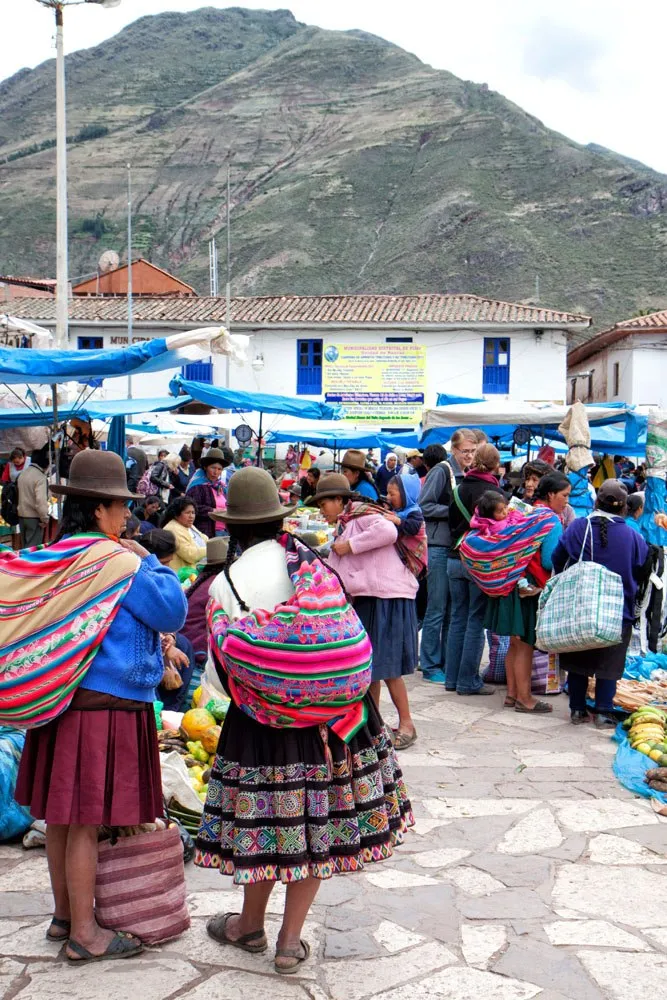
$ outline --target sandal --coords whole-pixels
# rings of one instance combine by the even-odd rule
[[[412,734],[409,734],[404,732],[396,731],[394,739],[394,749],[399,750],[404,750],[413,745],[417,739],[417,733],[415,729]]]
[[[76,959],[67,954],[66,957],[68,962],[73,965],[80,965],[107,960],[125,959],[140,954],[145,949],[140,940],[133,935],[122,932],[116,932],[104,953],[100,955],[95,955],[77,942],[70,938],[67,946],[80,957]]]
[[[253,954],[259,954],[267,951],[268,945],[264,929],[251,932],[234,940],[229,938],[226,932],[227,923],[232,916],[238,916],[238,913],[229,912],[216,915],[207,921],[206,928],[208,935],[219,944],[227,944]]]
[[[503,703],[503,707],[508,708],[515,708],[517,701],[517,699],[510,696],[506,696]]]
[[[53,916],[51,923],[45,934],[47,940],[54,942],[63,943],[68,940],[71,927],[71,921]],[[51,932],[53,928],[64,931],[64,934],[55,934]]]
[[[276,948],[276,956],[274,964],[275,971],[279,974],[286,975],[294,974],[298,969],[310,956],[310,947],[307,941],[300,939],[300,948]],[[278,960],[282,958],[288,959],[290,964],[278,964]]]
[[[527,714],[548,714],[553,712],[553,706],[543,701],[537,700],[533,708],[529,708],[517,700],[515,707],[515,712]]]

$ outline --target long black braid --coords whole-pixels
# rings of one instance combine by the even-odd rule
[[[269,540],[275,540],[282,531],[282,519],[254,524],[246,524],[228,525],[229,537],[229,545],[226,559],[223,568],[223,572],[235,599],[243,612],[247,614],[251,610],[239,594],[231,578],[230,570],[237,554],[237,549],[245,550],[255,544]]]
[[[602,512],[618,516],[623,516],[625,510],[626,504],[625,500],[614,500],[610,498],[601,499],[599,497],[596,503],[596,509]],[[608,519],[603,517],[599,519],[600,539],[601,547],[606,548],[608,544]]]

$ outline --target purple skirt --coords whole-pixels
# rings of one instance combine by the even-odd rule
[[[128,826],[151,822],[163,814],[161,776],[155,717],[152,703],[148,703],[144,711],[128,711],[116,709],[96,710],[68,710],[50,724],[28,732],[18,774],[15,796],[16,802],[29,807],[32,817],[45,820],[47,824]]]

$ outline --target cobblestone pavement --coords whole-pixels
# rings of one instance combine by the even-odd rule
[[[323,885],[305,930],[315,957],[290,980],[273,974],[272,950],[259,957],[214,944],[205,934],[205,918],[218,911],[239,909],[241,891],[220,875],[187,867],[193,928],[176,942],[148,951],[138,959],[72,968],[59,959],[59,948],[43,940],[51,905],[44,851],[25,853],[13,846],[0,847],[0,995],[10,1000],[97,1000],[261,1000],[264,996],[280,1000],[526,1000],[535,996],[545,1000],[641,1000],[664,993],[667,977],[667,827],[646,802],[624,791],[611,774],[613,746],[609,736],[589,726],[570,727],[565,697],[554,698],[554,716],[536,719],[502,709],[501,696],[462,698],[414,678],[410,693],[420,740],[401,756],[418,823],[394,858],[361,874],[335,878]],[[271,898],[268,934],[274,940],[284,893],[279,885]]]

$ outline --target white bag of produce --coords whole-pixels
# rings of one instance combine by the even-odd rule
[[[168,804],[174,799],[180,806],[192,812],[202,814],[204,804],[192,787],[188,775],[188,769],[183,759],[177,751],[172,751],[168,754],[160,753],[163,796]]]

